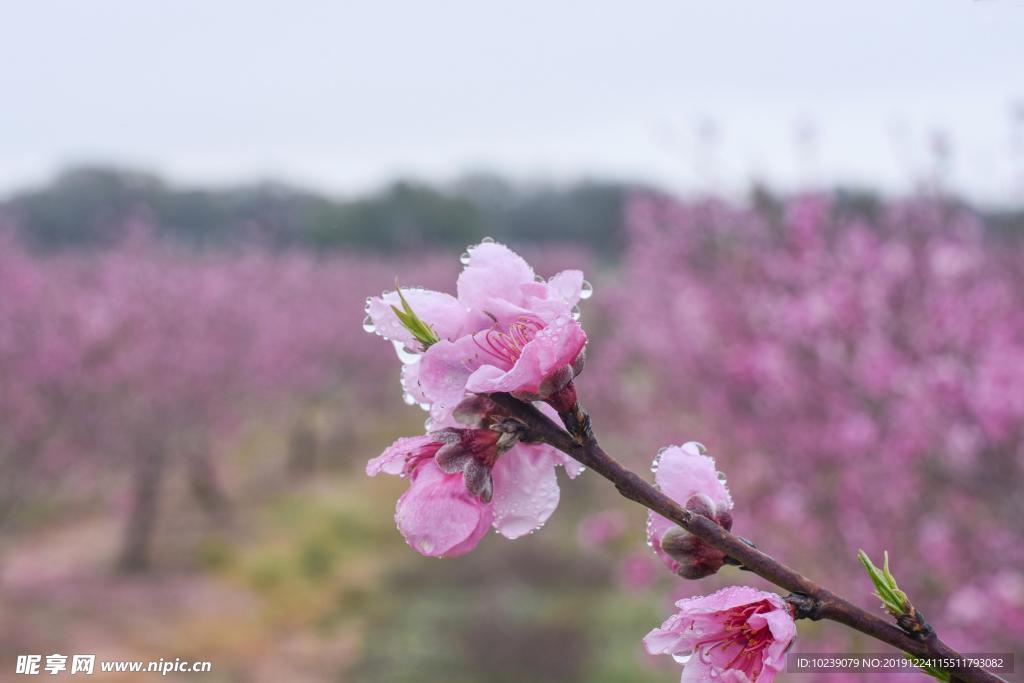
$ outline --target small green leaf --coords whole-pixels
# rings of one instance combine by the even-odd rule
[[[391,305],[392,309],[401,323],[422,346],[425,350],[440,340],[430,326],[417,316],[404,296],[396,278],[396,291],[402,305],[401,311],[397,306]]]
[[[876,596],[882,601],[884,609],[895,616],[899,616],[907,612],[910,605],[909,601],[905,593],[899,589],[895,579],[889,570],[887,551],[885,555],[884,569],[880,570],[861,549],[858,553],[858,558],[868,573],[876,589]]]
[[[913,609],[908,597],[899,587],[894,576],[890,570],[887,550],[884,554],[883,569],[878,569],[863,550],[858,550],[858,559],[865,568],[876,590],[875,594],[882,602],[883,608],[893,616],[898,617],[910,614]],[[924,672],[940,681],[949,682],[951,677],[948,672],[928,665],[915,656],[905,653],[906,657]]]

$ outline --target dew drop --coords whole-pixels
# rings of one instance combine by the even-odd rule
[[[534,281],[540,283],[546,282],[545,281],[543,277],[539,275],[535,275],[534,277]]]
[[[481,244],[491,244],[496,243],[494,239],[488,236],[489,237],[485,237],[481,240]]]
[[[405,365],[411,365],[417,363],[420,359],[420,354],[407,349],[403,343],[399,341],[392,341],[393,346],[398,357],[401,363]]]
[[[460,259],[461,264],[466,265],[470,263],[471,258],[470,253],[467,251],[461,254]]]
[[[362,328],[365,332],[369,333],[373,333],[376,331],[376,327],[371,317],[372,316],[367,315],[364,319],[362,323]]]
[[[419,550],[424,554],[429,554],[433,550],[434,546],[432,542],[428,539],[425,539],[419,542]]]
[[[578,305],[574,306],[571,312],[571,316],[574,321],[578,321],[581,315],[581,311]]]
[[[660,465],[660,462],[665,452],[669,450],[668,447],[663,447],[658,450],[653,460],[650,468],[651,472],[656,474]]]
[[[674,661],[680,664],[685,664],[692,658],[693,654],[692,652],[687,653],[673,654],[672,657]]]
[[[364,312],[368,314],[369,314],[371,309],[372,303],[372,297],[367,297],[365,301]]]
[[[682,448],[689,453],[697,455],[705,455],[709,452],[701,442],[691,441],[683,444]]]
[[[720,482],[726,482],[727,478],[726,474],[722,471],[718,471],[716,474],[717,478]]]
[[[583,280],[581,286],[579,296],[581,300],[586,300],[592,297],[593,293],[593,287],[591,283],[587,280]]]
[[[402,397],[404,402],[408,405],[415,405],[416,401],[415,397],[411,394],[407,392],[405,392]]]

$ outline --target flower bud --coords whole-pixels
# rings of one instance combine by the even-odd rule
[[[733,504],[730,494],[716,471],[714,461],[700,443],[690,442],[681,446],[672,446],[661,450],[652,468],[655,472],[656,481],[663,492],[692,513],[705,517],[727,529],[731,529],[732,523],[731,509]],[[662,516],[651,512],[648,519],[648,542],[670,570],[686,578],[701,578],[715,573],[727,560],[724,554]]]
[[[725,555],[689,532],[679,527],[672,527],[661,537],[660,548],[677,563],[676,573],[680,576],[689,579],[700,579],[715,573],[724,565]]]

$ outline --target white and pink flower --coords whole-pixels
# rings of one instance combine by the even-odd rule
[[[796,625],[789,605],[778,595],[744,586],[729,586],[710,595],[688,598],[676,602],[678,612],[644,637],[644,645],[650,654],[667,654],[685,663],[680,683],[719,681],[727,683],[771,683],[785,665],[785,654],[796,635]]]
[[[431,416],[440,423],[468,393],[509,392],[525,400],[544,400],[564,389],[582,369],[587,336],[572,312],[586,288],[581,270],[566,270],[545,281],[538,281],[531,267],[517,254],[499,243],[485,242],[469,249],[467,263],[457,282],[457,296],[420,289],[402,289],[402,293],[416,314],[431,327],[439,340],[424,350],[391,309],[400,304],[397,291],[369,299],[366,309],[375,332],[403,347],[417,367],[403,372],[403,387],[413,396],[431,405]]]

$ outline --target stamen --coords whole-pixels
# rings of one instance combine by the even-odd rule
[[[542,321],[531,316],[521,316],[504,331],[496,326],[484,333],[482,342],[477,336],[473,337],[474,343],[484,352],[511,365],[515,364],[520,357],[523,349],[545,326]]]

